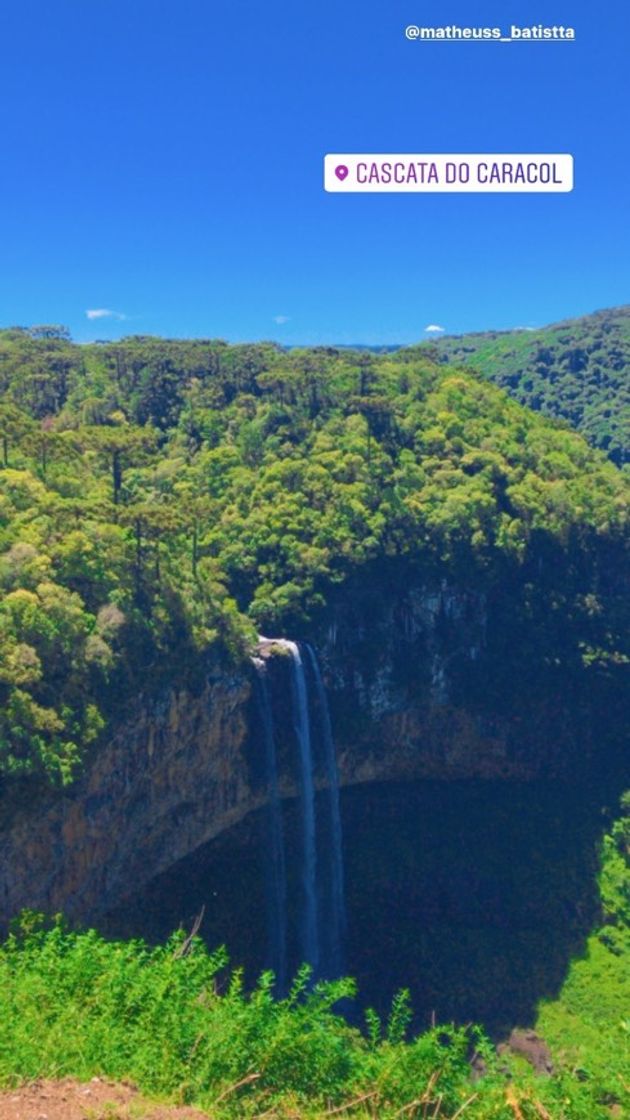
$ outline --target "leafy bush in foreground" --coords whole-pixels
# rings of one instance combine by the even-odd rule
[[[528,1120],[544,1117],[590,1120],[611,1115],[605,1102],[598,1105],[596,1093],[571,1073],[537,1080],[528,1068],[513,1070],[514,1080],[506,1079],[505,1058],[500,1069],[489,1043],[477,1028],[437,1027],[405,1043],[408,1010],[404,993],[395,998],[389,1020],[384,1026],[370,1013],[365,1035],[334,1011],[335,1004],[354,995],[354,983],[346,979],[309,988],[308,969],[301,970],[288,997],[277,1001],[272,994],[273,976],[264,973],[253,993],[245,993],[239,971],[228,972],[225,950],[209,953],[201,942],[176,933],[165,946],[150,949],[141,941],[108,942],[94,932],[69,933],[59,921],[49,930],[25,919],[0,950],[0,1082],[6,1085],[42,1076],[90,1078],[95,1075],[132,1079],[143,1092],[198,1103],[216,1117],[246,1116],[311,1117],[333,1113],[390,1118],[397,1116],[466,1117]],[[487,1069],[482,1079],[472,1080],[470,1060],[475,1051]]]

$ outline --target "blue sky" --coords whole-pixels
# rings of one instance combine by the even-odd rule
[[[458,0],[320,0],[307,4],[276,0],[8,0],[2,15],[3,59],[0,75],[0,118],[3,164],[0,180],[0,324],[66,323],[77,340],[141,333],[305,342],[410,342],[430,323],[455,331],[537,325],[628,301],[630,156],[625,138],[630,97],[626,49],[630,20],[623,5],[593,8],[584,1],[463,3]],[[576,188],[571,195],[329,195],[322,190],[322,159],[325,152],[572,152],[576,162]],[[405,24],[529,25],[541,22],[576,26],[576,43],[490,44],[420,44],[404,39]],[[122,316],[88,320],[86,310],[110,309]]]

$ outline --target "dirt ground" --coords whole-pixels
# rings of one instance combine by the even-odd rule
[[[208,1114],[190,1108],[162,1105],[149,1102],[130,1086],[110,1083],[96,1078],[85,1084],[68,1079],[57,1081],[40,1081],[12,1090],[0,1092],[0,1120],[209,1120]]]

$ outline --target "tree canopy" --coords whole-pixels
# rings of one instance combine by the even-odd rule
[[[440,338],[419,348],[448,364],[464,364],[504,388],[519,401],[552,417],[563,418],[582,432],[592,444],[604,450],[618,466],[630,462],[630,305],[607,310],[539,329],[485,332]]]
[[[406,558],[441,577],[489,579],[507,564],[518,571],[544,539],[567,553],[592,554],[604,541],[616,565],[623,562],[628,488],[622,473],[569,428],[536,415],[478,376],[442,365],[416,350],[381,355],[328,348],[283,351],[272,343],[232,346],[220,341],[175,341],[137,337],[110,344],[75,346],[59,328],[0,331],[0,770],[9,775],[39,775],[56,782],[70,780],[88,746],[101,732],[113,702],[163,665],[190,665],[211,647],[238,659],[252,646],[257,628],[303,625],[323,604],[329,588],[381,558]],[[618,656],[619,632],[602,621],[598,641],[603,656]],[[601,612],[596,600],[580,607],[590,621]]]

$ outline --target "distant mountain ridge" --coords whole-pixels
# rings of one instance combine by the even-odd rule
[[[465,366],[481,374],[506,390],[520,402],[551,417],[565,420],[580,431],[595,446],[605,451],[619,467],[630,461],[630,305],[625,305],[533,330],[491,331],[441,337],[419,344],[417,349],[430,353],[441,363]]]

